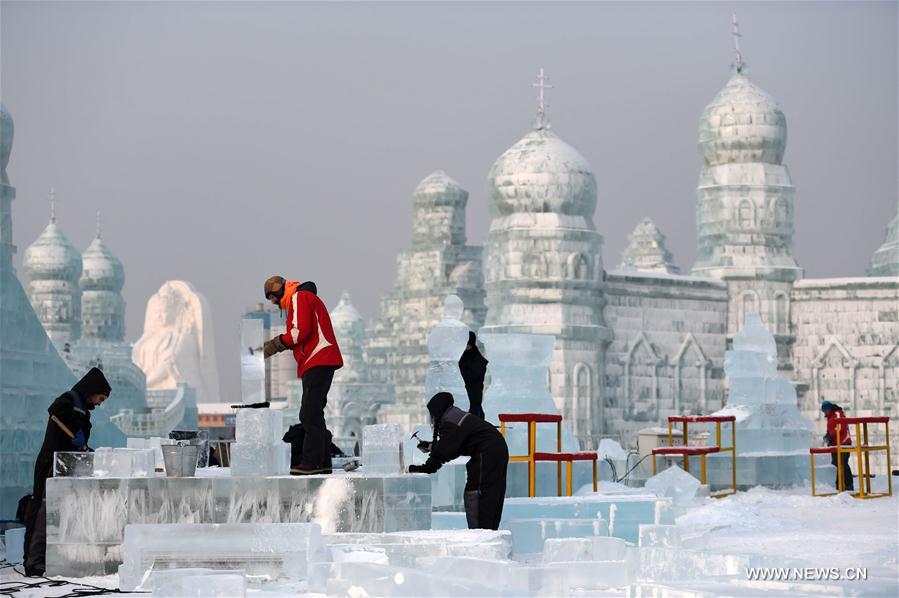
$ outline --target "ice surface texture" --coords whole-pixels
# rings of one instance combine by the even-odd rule
[[[309,570],[308,564],[324,546],[320,527],[313,523],[255,523],[251,524],[132,524],[125,528],[123,552],[125,560],[119,570],[120,588],[125,591],[147,589],[151,572],[168,569],[191,568],[237,569],[245,571],[248,575],[263,576],[273,580],[279,579],[300,580],[306,578]],[[173,541],[173,535],[177,535],[177,541]]]
[[[362,434],[362,456],[363,470],[366,475],[381,474],[392,474],[403,473],[404,464],[403,443],[406,435],[400,424],[377,424],[363,427]]]
[[[431,528],[430,480],[425,476],[398,475],[379,477],[347,475],[270,478],[243,478],[223,477],[106,479],[86,478],[50,478],[47,485],[47,572],[52,575],[81,576],[112,573],[121,561],[121,546],[125,525],[132,523],[317,523],[327,532],[380,532]]]
[[[458,364],[467,344],[470,328],[460,320],[464,307],[460,298],[455,295],[449,295],[445,301],[443,318],[431,332],[427,339],[430,362],[426,375],[424,403],[439,392],[448,392],[454,396],[454,405],[465,411],[469,410],[469,402],[463,379]]]

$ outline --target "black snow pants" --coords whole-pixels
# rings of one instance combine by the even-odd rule
[[[499,435],[497,440],[479,448],[471,457],[466,466],[467,479],[464,491],[464,505],[469,529],[485,529],[498,530],[501,521],[506,487],[506,480],[509,456],[507,446]]]
[[[302,455],[303,465],[307,467],[330,469],[332,465],[330,451],[331,438],[326,427],[324,412],[327,401],[327,394],[330,388],[336,368],[331,366],[318,366],[307,370],[302,377],[302,386],[303,390],[299,418],[305,433],[302,448]]]
[[[841,456],[844,484],[844,491],[854,491],[854,484],[853,475],[849,465],[850,453],[843,453]],[[831,464],[837,467],[837,456],[835,452],[831,454]],[[839,489],[839,472],[837,472],[835,479],[835,488]]]

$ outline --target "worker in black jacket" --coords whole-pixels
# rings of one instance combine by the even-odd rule
[[[25,574],[29,576],[40,576],[44,574],[46,546],[46,480],[53,475],[54,452],[77,451],[87,451],[91,428],[90,411],[105,401],[111,392],[111,387],[100,369],[92,368],[68,391],[54,400],[48,409],[50,415],[42,446],[36,460],[32,496],[25,517],[26,529],[24,555]]]
[[[464,491],[464,504],[469,530],[478,528],[497,530],[501,521],[506,485],[506,478],[509,455],[505,439],[495,427],[472,413],[467,413],[454,406],[452,394],[444,391],[433,396],[427,406],[432,419],[434,434],[432,442],[422,441],[419,445],[420,449],[430,454],[424,465],[409,465],[409,473],[435,473],[443,464],[461,456],[471,456],[466,466],[467,479]]]

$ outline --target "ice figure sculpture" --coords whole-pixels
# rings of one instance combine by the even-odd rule
[[[799,412],[795,389],[789,381],[778,376],[777,368],[777,351],[774,337],[764,326],[758,313],[747,313],[743,328],[734,336],[733,349],[725,353],[725,371],[727,376],[729,392],[726,406],[713,415],[734,415],[736,420],[737,464],[737,481],[739,487],[758,485],[781,486],[801,483],[810,476],[808,450],[813,440],[813,423]],[[713,485],[729,483],[730,456],[712,455],[709,460],[710,481]]]
[[[458,363],[467,344],[470,329],[461,320],[464,309],[463,301],[456,295],[449,295],[445,301],[443,318],[428,336],[428,348],[431,361],[426,376],[426,390],[424,400],[425,405],[431,397],[440,392],[450,392],[454,398],[454,405],[464,411],[468,411],[469,407],[468,397]]]
[[[197,402],[214,402],[219,400],[219,387],[210,307],[206,298],[189,283],[184,281],[166,281],[148,301],[143,334],[134,346],[133,359],[146,374],[147,390],[175,389],[178,382],[186,382],[196,389]]]

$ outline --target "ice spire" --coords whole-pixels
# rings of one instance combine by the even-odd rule
[[[47,200],[50,206],[50,222],[55,224],[56,220],[56,213],[55,209],[56,205],[56,197],[55,188],[51,187],[49,191]]]
[[[736,14],[732,12],[732,34],[734,42],[735,54],[735,62],[732,66],[737,74],[741,74],[746,66],[743,61],[740,46],[740,39],[742,36],[739,30],[739,26]]]
[[[618,269],[671,274],[679,274],[680,270],[673,262],[672,254],[665,246],[665,237],[651,219],[647,217],[640,222],[629,236],[629,244],[622,255],[622,261]]]
[[[102,236],[102,228],[101,211],[97,209],[96,216],[96,238],[101,240]]]
[[[545,100],[545,90],[553,88],[553,85],[546,84],[547,77],[545,76],[543,68],[541,66],[537,78],[537,83],[532,84],[533,87],[538,89],[537,106],[537,118],[534,124],[534,128],[539,130],[551,128],[546,113],[546,109],[549,105]]]

